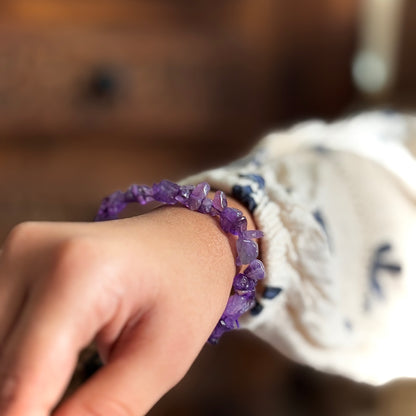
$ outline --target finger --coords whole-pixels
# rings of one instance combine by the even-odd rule
[[[124,336],[124,340],[120,340],[115,352],[111,354],[109,362],[95,374],[55,411],[54,416],[84,416],[103,415],[122,416],[145,415],[157,401],[182,378],[199,352],[200,348],[195,348],[182,339],[175,342],[175,334],[169,333],[170,329],[167,325],[162,331],[160,325],[151,318],[144,317],[139,323],[137,327]]]
[[[5,272],[1,267],[1,260],[0,263],[0,350],[2,350],[6,338],[16,323],[19,313],[23,306],[28,292],[28,287],[24,284],[19,284],[15,275]]]
[[[78,354],[82,347],[88,344],[98,330],[113,312],[110,306],[107,311],[100,305],[94,304],[92,300],[103,298],[97,288],[89,284],[88,275],[93,272],[86,265],[70,261],[71,267],[64,267],[54,273],[61,278],[44,279],[45,284],[33,288],[16,327],[7,341],[0,365],[0,375],[3,383],[0,393],[0,414],[7,416],[36,415],[47,416],[64,391],[77,361]]]
[[[64,390],[76,361],[79,335],[74,330],[74,325],[67,322],[56,307],[49,306],[45,323],[45,312],[35,311],[31,305],[25,307],[24,312],[6,345],[2,360],[0,374],[2,385],[0,395],[0,413],[6,415],[39,415],[46,416]],[[29,319],[34,321],[31,325],[27,324]]]
[[[36,270],[41,257],[36,252],[45,244],[36,233],[38,230],[38,224],[22,223],[15,227],[9,234],[0,252],[0,347],[3,347],[4,341],[8,336],[15,324],[22,308],[25,303],[33,278],[30,272]],[[22,269],[27,269],[26,273],[22,273]],[[37,238],[34,244],[34,237]]]

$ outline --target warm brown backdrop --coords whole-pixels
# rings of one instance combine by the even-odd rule
[[[408,0],[402,27],[397,81],[392,91],[380,101],[370,101],[355,91],[351,78],[351,61],[357,48],[358,0],[255,0],[194,1],[134,0],[2,0],[0,8],[0,239],[4,237],[14,224],[29,219],[86,221],[92,219],[101,196],[135,182],[148,183],[165,177],[175,179],[195,171],[226,162],[245,152],[261,135],[274,128],[308,117],[333,118],[371,104],[404,104],[413,106],[416,96],[414,47],[416,11],[414,3]],[[398,383],[377,390],[296,366],[246,333],[228,335],[218,347],[205,349],[184,381],[152,410],[151,415],[248,415],[353,415],[396,416],[416,414],[415,383]]]

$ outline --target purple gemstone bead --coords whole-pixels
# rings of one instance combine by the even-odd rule
[[[191,185],[184,185],[186,186],[181,186],[178,194],[175,199],[180,203],[185,204],[189,199],[192,192],[195,187]]]
[[[137,201],[139,204],[144,205],[154,200],[153,195],[153,189],[150,187],[146,185],[140,185],[142,186],[138,186],[138,190]]]
[[[124,196],[123,192],[119,191],[116,191],[103,201],[103,205],[102,206],[104,210],[106,213],[107,219],[113,219],[117,218],[118,214],[126,207],[126,203],[124,200]]]
[[[242,292],[254,291],[257,283],[255,280],[253,280],[244,274],[240,273],[235,276],[233,283],[233,288],[235,291]]]
[[[214,196],[213,201],[213,206],[218,212],[219,213],[223,211],[227,206],[227,199],[224,192],[220,191],[217,191]]]
[[[238,319],[242,315],[253,307],[255,302],[255,297],[254,293],[248,293],[241,296],[237,294],[231,295],[229,299],[223,315],[227,315],[230,318],[234,320]]]
[[[203,201],[206,197],[210,189],[209,183],[203,182],[195,186],[194,190],[193,190],[187,203],[187,207],[192,210],[198,210]]]
[[[256,259],[250,262],[250,263],[244,271],[244,275],[253,280],[256,282],[259,280],[263,279],[265,276],[265,268],[263,264],[260,260]]]
[[[220,224],[222,229],[226,232],[228,232],[234,235],[241,235],[247,228],[247,220],[243,214],[240,210],[233,208],[227,207],[220,213]]]
[[[220,320],[217,324],[210,336],[208,340],[209,343],[213,344],[217,344],[219,340],[224,333],[228,331],[233,328],[228,328],[225,322],[226,321]]]
[[[109,204],[110,199],[111,198],[107,197],[105,198],[104,198],[100,206],[97,214],[95,220],[97,221],[101,221],[115,219],[117,218],[117,215],[112,215],[110,211],[111,207],[110,202]]]
[[[246,230],[243,234],[242,236],[247,239],[254,239],[261,238],[265,235],[264,234],[262,231],[258,230]]]
[[[124,194],[125,202],[136,202],[138,197],[139,193],[138,185],[134,184],[132,184]]]
[[[211,199],[207,198],[204,198],[198,210],[198,212],[209,214],[211,213],[212,203],[213,203]]]
[[[258,244],[254,241],[241,238],[238,238],[236,244],[238,256],[236,262],[237,265],[248,264],[255,260],[258,255]]]
[[[156,201],[168,204],[174,204],[177,202],[175,198],[178,194],[180,189],[179,185],[176,184],[167,180],[162,180],[161,182],[154,184],[152,188],[153,192],[153,196]]]

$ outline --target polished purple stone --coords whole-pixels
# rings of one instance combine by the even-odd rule
[[[244,271],[244,275],[253,280],[256,282],[259,280],[263,279],[265,276],[265,268],[263,264],[260,260],[256,259],[250,262],[250,263]]]
[[[181,186],[178,195],[174,198],[180,203],[185,204],[189,199],[192,192],[195,187],[191,185],[183,185],[185,186]]]
[[[209,343],[213,344],[217,344],[222,335],[226,332],[234,328],[229,328],[224,320],[220,319],[210,336],[208,340]]]
[[[238,256],[236,262],[237,265],[248,264],[255,260],[258,255],[258,244],[254,241],[241,238],[238,238],[236,245]]]
[[[223,209],[227,207],[227,199],[225,193],[222,191],[217,191],[214,196],[213,201],[213,206],[218,212],[219,213],[223,211]]]
[[[242,292],[253,291],[255,290],[257,281],[254,280],[242,273],[235,275],[235,277],[233,283],[233,288],[235,291]]]
[[[241,211],[235,208],[226,207],[220,214],[220,224],[222,229],[226,232],[228,232],[234,235],[241,235],[247,228],[247,220]]]
[[[180,190],[179,185],[167,180],[162,180],[161,182],[154,184],[152,188],[153,192],[153,196],[156,201],[168,204],[174,204],[178,201],[175,199],[178,194]]]
[[[138,188],[138,193],[136,201],[142,205],[144,205],[154,200],[153,195],[153,189],[150,187],[146,185],[140,185]]]
[[[124,196],[125,202],[136,202],[139,194],[139,188],[137,184],[132,184],[125,193]]]
[[[254,239],[261,238],[265,235],[264,234],[262,231],[258,230],[247,230],[243,233],[242,237],[246,238],[247,239]]]
[[[209,214],[211,213],[212,205],[212,200],[208,198],[204,198],[199,208],[198,207],[198,212],[202,213]]]
[[[197,185],[196,185],[189,198],[186,204],[187,207],[192,210],[198,210],[202,203],[202,202],[206,197],[210,189],[209,183],[203,182]]]
[[[241,295],[235,294],[231,295],[227,303],[223,316],[225,315],[231,319],[236,320],[243,314],[249,310],[254,306],[255,300],[255,294],[251,292],[246,294]]]
[[[105,220],[116,219],[121,211],[126,207],[126,203],[124,197],[124,193],[120,191],[117,191],[112,194],[103,200],[98,214],[97,216],[98,220]]]

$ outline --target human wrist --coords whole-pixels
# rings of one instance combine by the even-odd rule
[[[260,231],[248,228],[249,224],[246,216],[244,216],[245,209],[241,210],[228,205],[228,200],[222,191],[216,191],[212,200],[209,195],[210,186],[205,182],[194,185],[178,185],[168,180],[164,180],[151,186],[143,185],[133,185],[125,192],[118,191],[103,200],[97,215],[97,221],[116,219],[119,213],[125,208],[128,203],[136,202],[143,205],[153,201],[159,202],[170,206],[181,205],[193,211],[217,218],[221,229],[226,233],[235,236],[235,243],[237,256],[235,262],[236,266],[248,266],[240,270],[234,278],[232,287],[233,289],[224,311],[209,339],[210,343],[216,343],[222,334],[227,331],[239,327],[238,318],[255,305],[255,289],[258,281],[264,277],[265,272],[262,262],[257,259],[259,251],[256,240],[264,234]],[[253,219],[249,216],[250,225],[254,225]],[[239,205],[238,201],[233,201],[233,205]],[[208,244],[214,244],[210,240]]]

